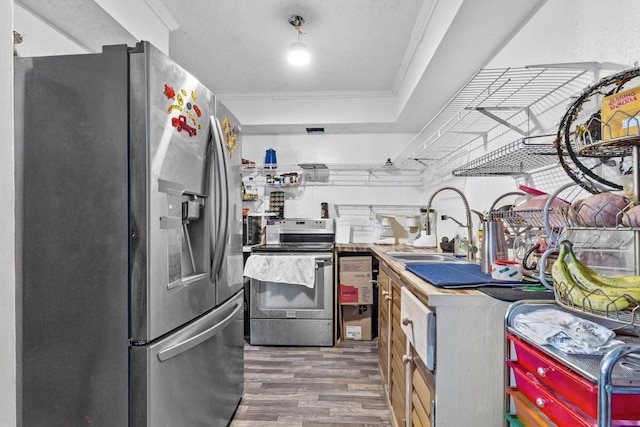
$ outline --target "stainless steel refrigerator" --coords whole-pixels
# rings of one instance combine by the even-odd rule
[[[237,120],[197,79],[145,41],[133,47],[108,45],[98,54],[15,59],[15,119],[17,207],[19,342],[18,367],[19,421],[22,426],[226,426],[231,418],[243,393],[243,323],[240,128]]]

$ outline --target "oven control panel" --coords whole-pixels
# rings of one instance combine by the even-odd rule
[[[327,219],[323,218],[321,219],[283,219],[279,220],[274,223],[280,227],[280,233],[306,233],[310,234],[321,233],[334,233],[335,228],[334,219]]]

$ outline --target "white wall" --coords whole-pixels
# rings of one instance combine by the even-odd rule
[[[428,197],[421,187],[407,184],[415,182],[414,178],[405,178],[403,174],[393,172],[367,171],[365,165],[383,165],[389,158],[393,159],[414,135],[406,134],[340,134],[304,135],[266,135],[262,136],[244,135],[242,141],[242,157],[260,164],[264,162],[265,149],[272,148],[276,150],[279,166],[278,173],[288,172],[287,167],[294,171],[300,171],[296,164],[305,163],[322,163],[330,165],[352,165],[356,167],[363,166],[362,170],[352,170],[345,172],[331,172],[330,180],[333,185],[307,183],[296,189],[285,188],[289,204],[295,211],[294,217],[319,217],[321,210],[320,206],[322,202],[330,203],[330,217],[338,217],[334,205],[425,205]],[[354,222],[363,226],[368,224],[369,210],[341,210],[340,216],[352,218]],[[355,241],[373,241],[373,235],[355,230],[354,235]],[[268,204],[268,200],[262,205],[257,205],[253,202],[245,203],[245,207],[256,208],[261,212]]]
[[[640,15],[640,2],[627,0],[613,0],[606,2],[595,0],[548,0],[537,13],[489,62],[486,67],[491,68],[520,67],[543,64],[576,64],[597,62],[602,64],[602,69],[594,74],[594,82],[604,76],[625,68],[636,66],[640,58],[640,44],[634,40],[638,31],[636,17]],[[488,208],[495,198],[508,191],[517,191],[517,183],[523,183],[524,178],[519,178],[517,182],[513,178],[506,176],[493,178],[483,177],[470,178],[456,187],[463,189],[472,208],[483,210]],[[559,165],[553,170],[540,172],[536,175],[526,178],[534,180],[530,184],[550,193],[571,180]],[[445,200],[442,207],[458,214],[453,202],[448,207]],[[472,152],[472,160],[486,153],[481,151]],[[560,111],[555,123],[559,122],[564,111]],[[514,198],[505,198],[506,202]]]
[[[630,66],[640,59],[640,45],[634,40],[638,31],[637,18],[640,14],[640,2],[632,0],[610,0],[605,2],[598,0],[549,0],[531,20],[494,58],[487,66],[492,67],[511,67],[540,64],[570,63],[596,61],[601,63],[608,62]]]
[[[424,186],[408,185],[405,178],[398,176],[396,185],[380,185],[375,175],[367,178],[367,172],[353,172],[353,185],[304,185],[299,189],[285,189],[295,212],[304,217],[318,217],[320,213],[320,204],[327,201],[330,205],[330,217],[337,217],[334,205],[400,205],[425,206],[435,190],[445,185],[457,188],[464,191],[470,208],[480,211],[487,210],[498,195],[518,189],[515,181],[509,177],[485,178],[476,181],[462,178],[437,183],[431,182],[428,170],[424,175]],[[394,159],[402,148],[413,138],[413,134],[346,134],[338,135],[326,134],[322,135],[244,135],[242,141],[242,157],[260,164],[264,162],[265,151],[269,148],[276,149],[280,174],[289,165],[296,169],[298,163],[319,163],[349,165],[384,164],[388,158]],[[445,213],[465,223],[463,203],[455,192],[447,190],[434,197],[432,206],[441,214]],[[340,216],[350,218],[357,226],[366,223],[369,211],[355,212],[349,209],[343,209]],[[453,221],[447,221],[438,225],[439,236],[454,237],[457,227]],[[373,241],[374,237],[362,227],[354,227],[354,241],[363,242]],[[253,211],[262,212],[268,204],[268,200],[261,205],[254,202],[244,203]],[[394,174],[375,173],[384,177],[394,179]],[[478,224],[478,218],[474,215],[472,220],[476,229]],[[409,213],[402,210],[398,214]],[[389,207],[386,211],[394,211]]]
[[[264,155],[267,148],[272,147],[277,150],[278,162],[284,164],[311,163],[370,163],[384,164],[388,158],[394,159],[399,152],[409,141],[414,136],[410,134],[339,134],[305,135],[243,135],[242,158],[251,159],[261,164],[264,160]]]
[[[16,426],[16,304],[15,245],[15,199],[13,129],[13,59],[13,37],[9,37],[13,27],[13,2],[2,0],[0,4],[0,33],[5,35],[0,42],[0,91],[4,96],[5,101],[0,106],[0,158],[0,193],[2,197],[2,209],[0,209],[0,270],[2,274],[2,281],[0,285],[0,397],[0,426]]]
[[[154,1],[147,1],[143,2],[135,1],[127,1],[127,8],[123,8],[121,3],[117,0],[95,0],[98,4],[132,34],[136,39],[152,42],[156,48],[168,55],[169,53],[169,33],[166,29],[174,30],[178,28],[177,22],[170,15],[166,13],[160,2]]]

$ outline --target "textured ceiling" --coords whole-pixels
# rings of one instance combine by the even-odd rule
[[[543,0],[387,0],[269,0],[194,0],[187,2],[176,0],[156,0],[162,3],[180,25],[169,37],[169,54],[194,74],[223,99],[238,116],[246,134],[304,133],[306,127],[322,126],[329,133],[381,133],[400,132],[417,133],[457,90],[491,58],[545,1]],[[302,41],[308,44],[312,57],[311,63],[304,67],[294,67],[286,62],[288,46],[297,40],[297,33],[287,20],[293,13],[304,18]]]
[[[118,0],[16,0],[15,28],[26,34],[26,42],[15,49],[22,55],[61,54],[60,50],[46,45],[60,45],[56,34],[72,45],[68,53],[99,52],[102,45],[125,43],[132,46],[136,39],[166,42],[168,54],[222,98],[242,123],[244,134],[304,133],[306,127],[324,127],[328,133],[417,133],[472,76],[534,15],[545,0],[371,0],[133,0],[126,2]],[[309,45],[313,60],[306,67],[296,68],[286,62],[287,47],[297,40],[297,33],[287,20],[292,13],[305,17],[302,40]],[[142,28],[157,18],[170,24],[163,28],[165,38],[156,39]],[[35,23],[41,21],[50,29],[38,38]]]
[[[307,1],[279,0],[275,1],[195,0],[187,2],[176,0],[161,0],[180,24],[180,28],[171,34],[170,53],[177,61],[205,75],[199,76],[216,93],[330,92],[345,91],[391,91],[423,1],[419,0],[323,0]],[[302,40],[307,44],[312,55],[312,62],[306,67],[294,67],[287,63],[286,55],[289,45],[297,40],[297,33],[287,20],[292,13],[305,18]]]
[[[638,0],[615,0],[616,8],[630,13],[618,15],[608,13],[610,7],[597,0],[183,0],[14,0],[14,28],[24,36],[24,42],[14,48],[20,56],[58,55],[101,51],[101,45],[120,44],[134,45],[137,39],[151,41],[214,91],[240,120],[244,135],[306,134],[306,127],[323,127],[327,134],[407,134],[412,137],[393,161],[396,165],[419,158],[450,164],[446,159],[460,157],[460,148],[472,138],[482,152],[485,148],[479,131],[451,132],[441,139],[441,120],[449,119],[439,114],[481,68],[521,67],[538,64],[589,64],[606,62],[632,64],[638,59],[638,52],[628,35],[635,32]],[[285,61],[287,47],[297,40],[297,33],[287,20],[292,13],[305,17],[302,40],[308,45],[314,59],[306,67],[294,68]],[[594,76],[607,71],[595,68]],[[390,135],[390,143],[398,139]]]

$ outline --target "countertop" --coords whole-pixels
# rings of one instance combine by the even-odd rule
[[[495,293],[499,294],[497,299],[516,301],[526,299],[544,299],[546,292],[534,292],[526,290],[512,290],[504,287],[497,289],[493,287],[479,288],[447,289],[435,286],[411,272],[406,270],[404,265],[386,254],[390,252],[431,253],[443,253],[435,248],[417,248],[406,244],[383,245],[364,243],[351,243],[349,244],[336,244],[335,249],[338,254],[345,252],[368,252],[375,256],[379,261],[385,265],[417,293],[425,299],[432,305],[476,305],[486,303],[481,300],[488,298],[496,298]],[[553,299],[553,294],[548,292],[549,299]],[[504,299],[504,293],[508,293],[508,298]]]

